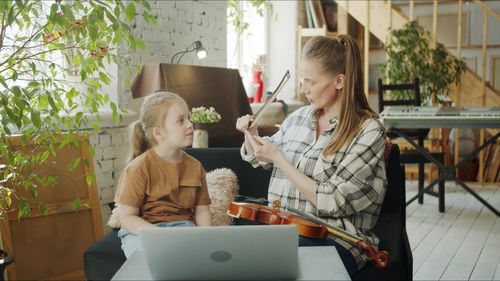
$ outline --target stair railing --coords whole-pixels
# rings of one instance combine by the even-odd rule
[[[409,6],[408,17],[401,13],[397,8],[405,4],[397,4],[393,5],[391,0],[379,1],[366,1],[362,4],[360,1],[338,0],[346,14],[357,13],[358,19],[362,25],[370,27],[365,29],[364,40],[363,46],[365,61],[365,69],[368,69],[369,53],[365,50],[369,50],[369,33],[365,30],[374,28],[369,22],[386,17],[391,30],[393,26],[393,17],[398,17],[397,23],[402,21],[399,19],[406,19],[406,22],[413,20],[415,16],[414,8],[418,5],[433,5],[432,26],[432,39],[433,44],[437,44],[438,26],[438,1],[434,0],[432,2],[416,2],[413,0],[409,0],[407,5]],[[457,37],[457,57],[462,59],[462,22],[463,6],[464,2],[473,2],[483,9],[482,55],[481,66],[482,73],[480,78],[473,70],[468,70],[481,80],[480,86],[481,90],[480,101],[478,105],[485,106],[487,97],[486,92],[489,91],[500,95],[493,87],[486,82],[486,57],[487,41],[488,15],[492,16],[498,21],[500,21],[500,16],[483,2],[479,0],[460,0],[458,1],[440,1],[444,4],[457,3],[458,8]],[[370,9],[378,5],[385,5],[388,9],[386,16],[374,17],[372,15],[373,20],[370,20]],[[478,182],[483,185],[484,181],[485,156],[482,150],[479,156],[479,171]],[[459,82],[454,92],[454,101],[457,106],[462,106],[461,93],[462,88]],[[455,137],[455,149],[454,153],[455,157],[454,162],[458,162],[459,135],[457,130]],[[485,130],[481,128],[480,132],[481,146],[484,142],[484,138]],[[383,36],[377,35],[384,41],[387,37],[390,41],[390,31]],[[348,30],[348,17],[345,15],[345,30]],[[364,80],[365,88],[368,84],[368,76],[365,75]],[[435,132],[430,135],[434,138],[438,137],[439,132]],[[380,34],[380,29],[376,31]],[[491,129],[488,129],[492,134]],[[364,16],[365,18],[358,18]],[[366,88],[365,92],[368,92]]]

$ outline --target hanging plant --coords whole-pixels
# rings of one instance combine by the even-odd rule
[[[421,95],[423,104],[429,104],[434,103],[441,104],[447,101],[450,93],[449,85],[453,83],[457,84],[460,80],[461,75],[466,69],[464,61],[459,59],[448,53],[444,45],[439,43],[433,48],[430,39],[430,33],[424,30],[416,20],[408,23],[401,29],[396,29],[391,31],[392,39],[387,42],[385,49],[387,56],[386,63],[379,65],[382,75],[386,77],[390,84],[413,83],[415,76],[420,78]],[[390,93],[392,99],[409,99],[412,93],[405,91],[395,91]]]
[[[244,10],[240,4],[241,0],[227,0],[228,12],[228,21],[232,26],[240,38],[242,37],[246,29],[248,28],[249,24],[248,22],[244,21]],[[255,8],[259,16],[263,17],[265,10],[268,10],[272,15],[273,11],[273,5],[269,1],[265,0],[249,0],[248,2]]]
[[[143,42],[132,35],[129,26],[136,15],[136,8],[141,8],[143,17],[146,22],[156,23],[156,16],[152,14],[150,5],[146,0],[126,1],[63,1],[1,0],[0,5],[0,115],[0,216],[4,216],[7,212],[16,211],[18,218],[30,215],[40,188],[53,185],[57,179],[53,177],[39,177],[32,168],[45,164],[50,155],[54,155],[69,143],[81,148],[82,144],[78,134],[88,135],[85,129],[90,126],[99,131],[99,108],[105,106],[111,107],[113,120],[118,121],[120,117],[116,106],[102,90],[102,86],[110,83],[112,77],[104,65],[121,62],[121,52],[116,51],[119,46],[125,46],[134,51],[138,48],[145,50]],[[11,135],[20,135],[22,146],[26,148],[28,142],[32,143],[26,151],[20,151],[8,140]],[[68,168],[72,169],[81,161],[89,168],[89,159],[73,159]],[[38,206],[41,213],[47,214],[47,207],[42,202]],[[94,181],[95,175],[88,175],[87,185]],[[76,209],[80,208],[80,203],[77,199],[73,204]],[[13,209],[13,199],[17,201],[18,210]],[[94,150],[90,147],[90,154],[94,157]],[[62,135],[64,140],[58,139]]]

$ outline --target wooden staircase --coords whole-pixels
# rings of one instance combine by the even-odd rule
[[[385,43],[389,39],[390,33],[389,26],[393,29],[400,29],[411,20],[398,9],[392,6],[391,1],[363,1],[357,0],[355,1],[336,1],[340,6],[365,27],[369,25],[369,32]],[[465,106],[500,105],[500,93],[494,89],[488,84],[483,82],[483,78],[478,76],[476,73],[469,69],[463,74],[459,94],[455,85],[451,86],[452,93],[458,93],[450,96],[452,101],[461,106]],[[485,88],[484,103],[482,93],[483,83]],[[498,21],[500,18],[495,17]]]
[[[369,39],[371,33],[381,41],[386,42],[390,39],[390,29],[401,29],[405,24],[414,19],[414,0],[407,1],[409,8],[409,16],[406,16],[398,7],[394,6],[391,0],[368,1],[357,0],[353,1],[343,0],[337,0],[338,8],[338,24],[339,32],[343,33],[347,31],[349,22],[348,18],[348,14],[358,21],[364,28],[364,35],[363,46],[365,62],[364,67],[367,70],[369,66],[369,48],[370,44]],[[500,92],[496,90],[486,82],[486,63],[487,21],[488,15],[492,16],[498,21],[500,21],[500,15],[496,14],[493,10],[481,1],[477,0],[468,0],[483,9],[483,30],[481,31],[483,35],[482,42],[482,60],[478,67],[482,67],[482,77],[478,76],[475,72],[468,68],[462,76],[459,85],[450,85],[450,91],[452,94],[448,97],[458,106],[500,106]],[[457,13],[458,17],[457,32],[458,36],[457,45],[457,57],[461,58],[461,17],[464,0],[457,0]],[[429,42],[437,42],[437,34],[438,0],[428,1],[428,4],[433,5],[433,30],[430,31],[432,35]],[[483,150],[479,156],[479,175],[477,180],[480,184],[484,183],[483,173],[485,168],[484,166],[486,161]],[[480,134],[480,144],[484,143],[485,135],[485,131],[491,135],[497,134],[498,130],[492,129],[483,129]],[[455,155],[458,155],[458,145],[459,141],[457,136],[456,143]],[[366,70],[364,84],[368,86],[368,75]],[[434,132],[433,137],[437,136],[437,132]],[[454,163],[458,162],[456,157]],[[403,1],[398,1],[398,5]],[[368,92],[366,88],[364,92]]]

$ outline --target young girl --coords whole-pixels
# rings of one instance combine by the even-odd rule
[[[335,38],[327,37],[315,37],[306,43],[302,55],[301,75],[302,81],[301,91],[311,104],[294,112],[285,120],[276,134],[269,138],[260,138],[256,129],[248,130],[253,117],[249,115],[238,118],[236,125],[237,129],[245,133],[245,141],[241,150],[243,159],[257,166],[274,167],[268,193],[269,201],[279,200],[284,208],[290,207],[315,216],[362,238],[378,249],[378,239],[371,231],[377,220],[386,190],[387,183],[385,175],[384,159],[385,137],[383,125],[377,120],[378,116],[369,106],[363,88],[363,77],[359,49],[354,39],[347,35],[339,35]],[[328,239],[322,240],[299,237],[299,246],[324,245],[335,245],[348,271],[351,276],[366,263],[366,258],[356,247],[329,233]]]
[[[201,163],[184,152],[180,149],[191,145],[193,140],[193,125],[189,120],[189,113],[187,104],[181,97],[173,93],[157,92],[147,96],[142,106],[140,119],[132,124],[131,145],[131,154],[129,162],[120,177],[114,202],[120,203],[119,218],[121,225],[118,235],[122,242],[122,248],[127,258],[137,249],[142,248],[137,235],[139,228],[183,226],[206,226],[211,225],[211,216],[209,208],[210,200],[207,188],[205,171]]]

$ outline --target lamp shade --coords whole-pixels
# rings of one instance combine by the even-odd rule
[[[203,46],[200,40],[194,42],[188,47],[183,51],[181,51],[173,55],[171,61],[172,65],[174,63],[178,64],[183,56],[187,53],[195,51],[198,58],[199,59],[203,59],[207,56],[208,52],[207,51]],[[177,60],[175,62],[175,57],[179,56]]]
[[[201,49],[197,51],[197,57],[200,59],[204,59],[207,55],[207,51],[205,49]]]

